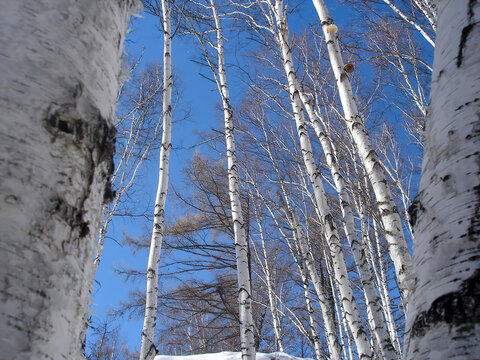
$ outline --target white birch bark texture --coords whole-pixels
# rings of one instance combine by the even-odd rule
[[[324,321],[325,336],[330,354],[330,358],[333,360],[341,359],[340,350],[340,346],[334,320],[334,312],[326,296],[318,274],[315,267],[312,254],[308,252],[308,244],[304,241],[306,237],[300,227],[300,231],[296,228],[290,215],[292,213],[289,199],[283,182],[281,179],[280,184],[284,198],[280,201],[285,203],[284,211],[292,227],[292,232],[295,246],[292,245],[275,214],[271,207],[256,186],[254,185],[258,196],[263,202],[282,237],[284,238],[300,273],[304,290],[306,306],[309,317],[310,333],[317,359],[323,358],[321,345],[316,323],[314,310],[310,293],[307,274],[310,274],[314,287],[322,312],[321,314]],[[277,174],[280,176],[278,169],[268,144],[266,150]],[[305,271],[304,263],[307,268]]]
[[[216,78],[219,92],[222,98],[224,117],[225,134],[227,153],[227,160],[230,204],[231,208],[234,231],[236,256],[237,269],[240,333],[242,360],[255,360],[256,356],[252,310],[251,286],[248,255],[248,246],[245,225],[243,217],[238,180],[238,170],[236,156],[234,135],[233,112],[230,102],[229,90],[227,81],[224,54],[223,37],[221,24],[217,9],[214,0],[210,0],[210,3],[215,23],[215,28],[217,41],[218,65],[218,75]]]
[[[288,42],[288,27],[284,13],[283,1],[276,0],[274,9],[278,30],[278,34],[277,38],[280,46],[283,60],[283,64],[288,83],[291,103],[303,156],[305,166],[314,191],[316,205],[325,231],[325,235],[333,259],[335,279],[338,285],[341,295],[342,305],[345,310],[347,321],[355,341],[360,359],[367,359],[372,357],[372,354],[365,330],[362,325],[351,286],[337,230],[326,197],[321,177],[321,174],[314,161],[312,148],[304,118],[302,106],[298,89],[298,83],[295,70],[293,64],[293,57]]]
[[[165,224],[165,206],[168,188],[169,168],[169,158],[171,147],[172,93],[173,84],[172,65],[171,57],[172,53],[171,14],[171,10],[167,0],[161,0],[161,7],[162,5],[164,50],[163,57],[163,85],[162,116],[163,126],[159,165],[159,176],[154,211],[154,217],[151,242],[148,256],[145,314],[141,337],[140,360],[146,360],[151,358],[157,351],[154,342],[154,337],[158,306],[157,302],[158,292],[158,269]]]
[[[307,272],[313,284],[322,313],[322,318],[324,322],[325,333],[330,359],[337,360],[341,359],[341,351],[334,319],[334,310],[327,298],[317,271],[312,253],[308,249],[308,244],[304,233],[300,226],[296,226],[291,215],[293,214],[292,206],[286,189],[283,180],[280,180],[279,184],[283,195],[280,201],[284,203],[283,209],[287,217],[292,228],[292,232],[298,254],[301,260],[305,264]],[[302,281],[306,281],[306,275],[304,272],[303,263],[299,264],[294,251],[288,241],[288,237],[284,232],[274,213],[265,200],[262,196],[262,198],[278,229],[287,242],[293,257],[298,266],[302,276]],[[266,141],[266,150],[272,165],[279,179],[283,179],[282,178],[277,164],[270,148],[267,131],[263,128]],[[308,312],[309,301],[306,299]],[[261,196],[259,191],[257,189],[257,194]]]
[[[407,323],[408,335],[405,347],[406,357],[410,359],[469,359],[478,358],[480,351],[480,298],[479,294],[480,274],[480,159],[480,3],[476,1],[458,0],[437,0],[438,27],[431,95],[431,106],[426,124],[426,142],[419,193],[411,207],[412,220],[414,224],[414,258],[416,281]]]
[[[351,205],[352,202],[339,166],[335,150],[331,144],[321,125],[312,105],[306,95],[302,91],[298,91],[310,120],[319,139],[326,159],[327,165],[334,181],[335,188],[339,196],[339,202],[342,213],[345,233],[349,242],[353,257],[357,268],[363,291],[368,315],[371,321],[371,332],[375,336],[380,348],[382,356],[385,360],[399,358],[392,344],[385,323],[385,318],[381,308],[380,298],[376,291],[371,269],[361,242],[356,231],[354,217]]]
[[[412,282],[411,274],[412,261],[403,232],[401,221],[391,191],[387,182],[384,170],[375,151],[358,111],[352,90],[351,84],[346,71],[344,69],[344,64],[339,45],[336,27],[323,0],[313,0],[316,9],[320,19],[324,33],[331,65],[334,73],[346,122],[373,188],[384,227],[384,233],[395,269],[404,303],[408,302],[408,292]]]
[[[289,204],[289,199],[284,194],[286,203],[285,212],[287,218],[292,228],[293,237],[298,250],[300,250],[298,254],[305,265],[315,290],[322,312],[327,338],[327,344],[329,349],[330,357],[332,360],[341,359],[340,350],[340,346],[334,320],[334,311],[325,293],[323,285],[315,265],[315,261],[309,248],[306,236],[300,224],[296,215]],[[306,280],[302,271],[302,281],[306,281]]]
[[[0,244],[0,291],[2,302],[0,310],[0,358],[17,359],[83,359],[82,343],[86,333],[86,322],[94,273],[93,259],[102,206],[113,198],[108,179],[113,169],[115,100],[121,72],[121,60],[128,19],[132,11],[132,1],[23,0],[3,2],[0,14],[0,69],[1,89],[0,156],[1,168],[0,197],[2,240]]]

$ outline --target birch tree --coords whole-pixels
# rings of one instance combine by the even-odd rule
[[[442,0],[435,2],[438,9],[438,30],[434,60],[430,111],[427,117],[425,151],[419,192],[411,208],[411,215],[414,226],[414,260],[416,280],[408,315],[408,338],[405,345],[406,357],[414,359],[447,358],[470,359],[477,357],[480,351],[479,294],[478,289],[480,268],[478,243],[480,239],[479,192],[480,184],[478,155],[480,148],[479,136],[480,122],[480,84],[478,72],[480,61],[480,3],[473,1],[456,1]]]
[[[335,150],[322,127],[318,118],[309,100],[301,90],[299,93],[311,122],[320,141],[337,191],[339,195],[339,201],[344,223],[345,233],[351,249],[361,282],[367,308],[368,315],[370,319],[372,332],[376,337],[383,359],[393,359],[398,357],[391,343],[385,324],[385,318],[380,306],[380,299],[374,286],[372,273],[369,265],[361,242],[357,235],[353,213],[351,206],[352,201],[346,187],[342,174],[338,165],[338,161]]]
[[[412,265],[411,258],[403,232],[401,222],[388,184],[377,154],[373,148],[369,137],[359,113],[342,57],[337,34],[338,28],[334,23],[323,0],[313,0],[322,25],[330,61],[335,77],[344,113],[346,123],[358,150],[361,160],[372,185],[385,229],[385,235],[388,243],[390,254],[394,263],[399,285],[405,305],[408,301],[408,291],[412,285],[411,270]]]
[[[171,59],[172,51],[172,38],[170,16],[171,18],[171,11],[167,0],[161,0],[163,20],[163,39],[164,43],[163,56],[163,92],[162,115],[163,124],[162,135],[162,141],[160,150],[159,177],[157,191],[154,208],[154,217],[151,241],[148,260],[147,271],[147,279],[144,322],[141,337],[140,360],[145,360],[149,359],[156,354],[156,349],[154,343],[154,337],[157,312],[158,282],[158,268],[165,224],[165,206],[168,186],[169,168],[169,158],[171,147],[172,92],[173,80]]]
[[[183,8],[178,7],[180,14],[185,15],[187,32],[193,33],[198,40],[201,50],[202,64],[210,68],[213,77],[213,81],[216,85],[222,101],[222,105],[225,134],[228,180],[228,189],[234,233],[237,269],[238,289],[239,319],[242,359],[255,359],[255,346],[252,308],[251,281],[250,277],[248,237],[246,233],[246,225],[243,217],[239,186],[237,158],[235,147],[233,109],[230,98],[229,88],[227,80],[225,59],[224,40],[221,15],[214,0],[187,2]],[[208,37],[209,33],[213,33],[214,41]],[[210,16],[205,11],[211,11]],[[215,55],[211,54],[212,48]]]
[[[313,159],[313,154],[308,133],[306,127],[302,106],[298,89],[298,82],[293,64],[293,59],[288,42],[288,27],[285,16],[283,2],[279,0],[277,0],[273,9],[278,27],[278,41],[281,48],[285,73],[288,79],[289,90],[293,112],[295,119],[304,162],[314,191],[316,204],[330,249],[331,254],[334,260],[334,270],[335,278],[341,294],[342,302],[349,325],[354,337],[360,358],[369,358],[372,356],[370,347],[368,343],[366,333],[363,329],[348,278],[344,257],[339,242],[339,237],[325,195],[320,173]]]
[[[102,208],[113,196],[108,180],[113,168],[115,99],[121,74],[121,60],[128,19],[132,12],[133,1],[86,1],[62,0],[34,1],[25,0],[3,3],[0,15],[1,55],[0,67],[2,120],[0,124],[0,160],[3,169],[0,191],[2,241],[0,247],[1,271],[0,347],[4,356],[19,359],[41,358],[46,359],[83,359],[82,343],[86,332],[86,318],[94,274],[92,261]]]
[[[161,127],[161,121],[158,121],[158,108],[161,103],[162,83],[160,66],[151,66],[138,74],[134,73],[132,78],[127,84],[122,86],[117,105],[125,109],[117,110],[118,121],[114,122],[117,131],[116,142],[117,155],[115,161],[116,166],[110,181],[115,190],[115,195],[112,203],[104,207],[105,217],[104,223],[99,232],[96,254],[93,263],[98,267],[102,257],[104,245],[110,224],[119,211],[127,209],[121,207],[126,201],[136,184],[136,179],[145,161],[153,150],[157,148],[157,136]],[[140,60],[134,66],[130,73],[134,71]]]
[[[280,200],[282,204],[281,211],[285,214],[288,219],[288,224],[291,229],[295,244],[293,247],[301,251],[297,251],[298,255],[301,260],[298,262],[291,245],[287,239],[288,246],[296,262],[300,272],[303,285],[307,280],[307,272],[313,284],[322,312],[330,357],[333,359],[341,359],[339,342],[334,319],[334,310],[328,300],[320,280],[313,256],[309,251],[308,246],[304,232],[298,221],[294,216],[292,206],[280,171],[280,167],[275,160],[267,131],[263,126],[263,131],[266,142],[264,149],[278,178],[281,197],[276,201]],[[270,206],[266,205],[277,227],[285,239],[287,238]],[[313,334],[315,350],[318,356],[320,351],[314,331]],[[307,311],[311,314],[311,308],[310,299],[307,295],[306,300]],[[315,321],[310,320],[310,326],[311,330],[315,329],[313,322]],[[263,118],[257,120],[264,126]],[[260,192],[256,192],[260,197]]]
[[[220,95],[221,95],[224,115],[228,168],[229,190],[231,209],[235,235],[235,244],[237,263],[238,291],[241,348],[242,354],[242,360],[254,360],[256,357],[255,353],[251,297],[251,283],[248,262],[248,247],[244,221],[242,213],[242,208],[238,183],[238,170],[236,157],[234,135],[233,112],[230,102],[229,88],[227,83],[223,42],[223,35],[219,15],[214,0],[210,0],[211,8],[215,23],[216,41],[216,48],[218,56],[218,72],[215,77]]]

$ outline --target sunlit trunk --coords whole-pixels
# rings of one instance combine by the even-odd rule
[[[437,45],[435,50],[430,109],[426,122],[426,139],[419,193],[410,209],[414,230],[414,260],[416,280],[407,319],[408,335],[405,346],[406,358],[413,359],[452,358],[461,359],[476,359],[480,353],[479,291],[480,275],[480,165],[479,161],[480,141],[480,5],[479,1],[455,0],[441,0],[437,2],[438,16]]]
[[[154,344],[154,337],[157,314],[158,280],[158,269],[165,224],[165,206],[168,188],[169,170],[169,158],[171,147],[172,94],[173,82],[171,54],[172,54],[172,42],[171,25],[170,21],[171,11],[167,0],[162,0],[163,30],[164,49],[163,58],[164,63],[163,76],[162,123],[163,121],[162,141],[160,150],[159,171],[159,177],[154,208],[154,217],[151,241],[150,245],[147,269],[147,282],[146,291],[145,314],[141,337],[140,360],[147,360],[151,355],[156,353],[156,348]]]
[[[379,160],[378,156],[372,146],[371,141],[358,111],[347,72],[346,72],[338,41],[337,28],[333,21],[323,0],[313,0],[319,16],[324,33],[331,65],[334,73],[344,113],[346,123],[358,150],[362,162],[373,188],[385,230],[385,236],[387,240],[391,257],[394,263],[396,273],[405,304],[408,300],[408,292],[413,283],[410,275],[412,268],[410,255],[403,232],[401,221],[390,189],[386,179],[385,173]]]
[[[83,348],[94,272],[93,259],[102,209],[113,197],[108,181],[113,169],[115,100],[121,72],[121,60],[128,19],[131,13],[131,1],[22,0],[2,2],[0,14],[0,72],[1,84],[0,161],[2,169],[0,185],[0,225],[2,236],[0,244],[0,341],[1,357],[11,359],[84,359]]]
[[[377,293],[373,279],[372,272],[370,267],[361,242],[357,234],[351,203],[352,203],[342,174],[339,165],[335,150],[325,133],[313,108],[307,97],[300,91],[299,93],[308,115],[321,144],[325,155],[326,161],[332,175],[336,191],[339,195],[339,202],[342,213],[345,233],[349,242],[350,246],[362,285],[368,315],[371,321],[371,326],[372,332],[375,336],[384,359],[394,359],[399,357],[391,343],[389,335],[386,328],[384,316],[381,309],[380,298]]]
[[[237,269],[240,328],[240,335],[242,356],[242,360],[254,360],[256,356],[252,310],[251,287],[248,254],[248,246],[245,225],[242,213],[242,208],[238,180],[238,172],[235,147],[234,135],[233,112],[230,102],[229,90],[226,75],[223,41],[223,35],[220,20],[214,0],[210,0],[215,23],[215,27],[217,43],[216,49],[218,54],[218,74],[217,81],[218,89],[222,98],[222,102],[224,115],[225,133],[227,152],[228,171],[230,204],[234,229]]]
[[[312,149],[303,113],[302,105],[298,89],[298,83],[294,66],[293,65],[293,57],[288,42],[289,31],[284,12],[283,1],[277,0],[274,9],[278,31],[277,38],[280,48],[283,60],[283,65],[288,82],[291,103],[296,125],[303,158],[306,169],[314,191],[316,207],[319,213],[333,260],[334,274],[341,296],[342,302],[342,306],[345,310],[346,318],[354,338],[360,358],[371,358],[372,354],[365,330],[362,325],[356,304],[350,284],[345,261],[335,223],[327,201],[321,177],[321,174],[314,161]]]

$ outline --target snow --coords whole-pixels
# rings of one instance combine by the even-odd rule
[[[241,352],[220,352],[218,353],[211,353],[196,355],[177,356],[161,355],[157,355],[153,360],[241,360]],[[272,353],[256,353],[256,360],[302,360],[302,358],[291,356],[285,353],[279,352]]]

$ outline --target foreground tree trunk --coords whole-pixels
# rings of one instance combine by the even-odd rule
[[[159,171],[159,176],[154,211],[154,219],[148,260],[145,311],[144,322],[141,337],[140,360],[147,360],[157,353],[156,347],[154,345],[154,335],[157,315],[158,279],[158,270],[165,223],[165,206],[168,188],[169,168],[169,156],[171,148],[172,92],[173,87],[172,64],[171,59],[172,43],[171,24],[170,20],[171,10],[166,0],[161,1],[162,8],[164,43],[164,50],[163,59],[164,63],[163,74],[163,85],[162,118],[163,124],[162,141],[160,150]]]
[[[477,358],[480,353],[480,260],[480,165],[479,161],[480,141],[480,77],[478,72],[480,65],[480,3],[476,1],[458,0],[438,0],[438,27],[431,95],[431,108],[426,125],[426,140],[420,187],[420,191],[410,210],[414,229],[414,262],[416,273],[416,282],[407,319],[409,335],[405,346],[407,359],[422,359],[445,358],[468,359]]]
[[[0,126],[0,159],[2,170],[0,197],[2,239],[0,244],[0,291],[2,302],[0,313],[0,350],[10,359],[82,359],[90,292],[94,274],[93,259],[102,206],[113,198],[108,179],[113,169],[114,135],[113,121],[117,88],[121,71],[121,55],[132,1],[23,0],[3,3],[0,15],[0,73],[2,88],[0,99],[2,119]]]

